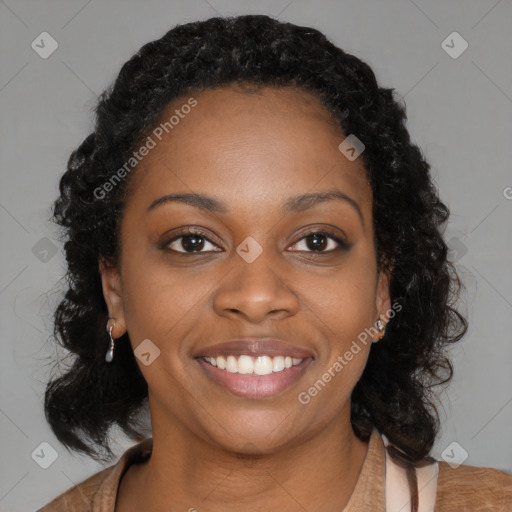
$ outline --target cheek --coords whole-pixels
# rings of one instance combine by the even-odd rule
[[[375,290],[377,274],[375,263],[370,251],[362,251],[346,259],[346,263],[337,270],[321,278],[317,276],[314,282],[309,279],[304,281],[300,293],[307,307],[308,314],[312,313],[311,318],[328,342],[329,348],[318,361],[320,378],[331,390],[341,402],[347,398],[364,369],[372,342],[372,332],[367,330],[375,323]],[[328,391],[324,396],[331,395]],[[323,387],[321,383],[316,387]]]
[[[151,339],[157,346],[162,347],[169,344],[177,343],[182,333],[189,330],[191,325],[195,322],[206,306],[209,290],[212,286],[211,282],[199,273],[174,271],[165,262],[162,257],[139,257],[126,258],[123,262],[123,290],[126,322],[128,331],[134,345],[147,338]]]
[[[377,273],[374,259],[368,256],[368,251],[358,251],[348,257],[344,263],[337,268],[333,268],[322,275],[296,275],[294,279],[296,283],[302,283],[298,288],[298,292],[308,309],[323,321],[329,329],[332,335],[342,341],[349,337],[356,336],[374,321],[375,305],[375,292]]]
[[[190,408],[187,404],[191,391],[184,385],[190,376],[187,369],[188,357],[186,353],[187,337],[194,332],[200,318],[204,317],[208,304],[208,293],[212,283],[203,277],[189,273],[175,272],[159,258],[151,258],[147,256],[140,258],[126,258],[123,263],[124,274],[123,285],[126,324],[132,346],[135,351],[143,340],[149,339],[161,352],[148,366],[137,359],[137,363],[147,383],[153,400],[169,400],[166,406],[173,410],[175,414],[185,421]]]
[[[187,270],[183,268],[172,269],[164,254],[146,253],[134,247],[123,258],[123,288],[126,322],[130,337],[135,345],[147,337],[160,346],[178,340],[200,318],[208,318],[211,314],[210,299],[218,286],[222,285],[222,274],[219,269]],[[357,336],[372,320],[374,306],[376,273],[371,271],[376,263],[368,256],[369,252],[362,247],[350,254],[341,266],[320,270],[300,266],[287,269],[286,283],[297,293],[303,303],[303,313],[318,325],[325,324],[329,338],[334,337],[333,346],[339,346],[338,351],[343,350],[343,345],[350,339]]]

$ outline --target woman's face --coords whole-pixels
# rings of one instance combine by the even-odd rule
[[[168,121],[177,109],[180,120],[151,135],[156,145],[141,160],[133,178],[121,228],[121,262],[117,269],[102,268],[103,287],[111,318],[116,320],[113,337],[119,337],[127,330],[134,350],[140,345],[137,362],[148,384],[153,435],[165,429],[185,430],[220,448],[250,452],[249,446],[257,446],[259,451],[270,453],[286,445],[291,447],[334,425],[350,429],[350,395],[365,366],[371,342],[358,344],[359,351],[352,349],[354,340],[389,308],[388,281],[377,269],[372,220],[372,198],[361,156],[351,162],[337,148],[346,136],[329,119],[328,112],[314,96],[286,88],[264,88],[250,94],[231,87],[206,91],[194,97],[198,105],[181,110],[188,97],[176,101],[163,112],[162,121]],[[282,367],[291,357],[292,368]]]

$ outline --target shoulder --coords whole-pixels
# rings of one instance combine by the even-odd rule
[[[63,493],[36,512],[94,512],[114,509],[117,491],[123,475],[130,466],[147,460],[151,456],[152,448],[152,438],[148,438],[131,447],[125,451],[116,464],[100,471]]]
[[[466,511],[477,512],[512,512],[512,475],[493,469],[462,465],[454,469],[447,462],[439,462],[439,472],[436,503],[436,509],[445,512],[462,512]]]
[[[117,467],[114,465],[99,472],[93,475],[82,482],[63,493],[36,512],[91,512],[93,498],[103,484],[112,474]]]

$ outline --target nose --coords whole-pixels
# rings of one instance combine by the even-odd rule
[[[270,259],[263,256],[264,252],[255,262],[247,263],[237,255],[233,255],[234,261],[232,269],[225,277],[214,294],[213,301],[214,309],[219,316],[243,319],[251,323],[257,324],[262,323],[270,317],[276,320],[295,315],[299,308],[299,298],[292,290],[291,284],[287,283],[276,265],[272,265]]]

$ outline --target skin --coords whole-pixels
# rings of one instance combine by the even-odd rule
[[[116,339],[128,331],[133,349],[149,338],[162,352],[148,367],[137,361],[148,384],[154,449],[149,462],[131,467],[121,481],[115,512],[135,510],[167,511],[196,509],[200,511],[324,511],[341,510],[351,496],[367,452],[367,445],[356,437],[350,425],[350,394],[365,367],[371,341],[305,406],[296,399],[324,374],[365,328],[369,328],[390,308],[388,276],[377,269],[372,220],[372,197],[361,156],[350,162],[337,148],[345,136],[315,96],[288,88],[263,88],[251,94],[231,86],[196,94],[197,106],[141,161],[132,180],[121,227],[121,259],[118,265],[100,264],[103,290]],[[210,381],[193,357],[201,349],[239,336],[270,336],[311,351],[315,359],[300,380],[280,394],[262,399],[249,399],[233,395]],[[200,193],[225,203],[225,211],[212,213],[182,202],[168,202],[148,212],[149,204],[164,195],[180,193]],[[283,205],[293,196],[337,190],[356,202],[361,212],[346,200],[326,200],[299,211],[283,212]],[[178,253],[183,238],[164,246],[183,226],[200,227],[209,239],[201,253]],[[339,245],[328,238],[321,254],[304,237],[327,227],[351,245],[349,250],[329,250]],[[238,245],[250,235],[264,250],[254,262],[248,263],[235,252]],[[167,120],[189,97],[174,101],[161,116]]]

